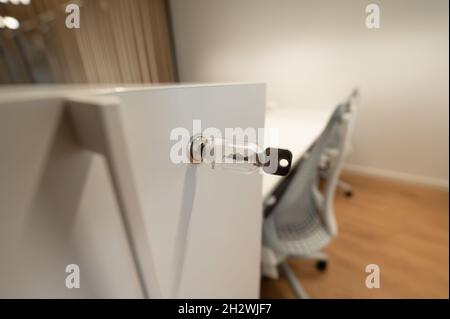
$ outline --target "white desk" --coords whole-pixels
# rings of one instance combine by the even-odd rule
[[[269,141],[271,145],[290,150],[293,154],[293,165],[301,158],[304,153],[314,142],[325,128],[334,108],[324,108],[314,109],[310,108],[284,109],[271,110],[267,111],[266,116],[265,127],[271,129],[276,129],[275,131],[278,135],[278,141]],[[282,178],[279,176],[263,174],[263,197],[268,196]]]

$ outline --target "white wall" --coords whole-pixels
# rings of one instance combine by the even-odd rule
[[[416,0],[376,1],[381,7],[381,29],[371,31],[365,27],[365,7],[371,1],[351,0],[340,1],[294,0],[171,0],[171,7],[180,80],[184,82],[262,81],[268,83],[268,101],[277,103],[279,107],[318,107],[335,104],[346,97],[355,84],[361,89],[362,101],[354,138],[354,152],[349,159],[349,167],[360,171],[448,187],[449,147],[449,100],[448,89],[449,81],[448,2],[444,0]]]

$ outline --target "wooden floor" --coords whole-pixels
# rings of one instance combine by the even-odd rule
[[[339,194],[336,199],[335,209],[339,228],[339,234],[326,250],[330,258],[328,270],[324,273],[318,272],[311,261],[290,260],[290,264],[311,298],[449,298],[449,199],[448,192],[432,188],[355,175],[344,174],[343,179],[352,184],[355,194],[351,199]],[[292,293],[285,279],[281,276],[280,280],[262,279],[261,298],[293,298]],[[373,263],[379,265],[381,276],[381,287],[377,289],[368,289],[365,285],[365,265]]]

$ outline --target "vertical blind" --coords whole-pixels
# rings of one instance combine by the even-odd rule
[[[0,83],[40,83],[45,82],[68,83],[153,83],[174,81],[174,71],[171,45],[167,15],[167,3],[163,0],[86,0],[82,1],[44,0],[32,0],[30,5],[0,5],[0,16],[12,16],[18,19],[21,24],[18,30],[0,29]],[[70,3],[78,4],[80,9],[80,29],[67,29],[65,22],[68,15],[65,11],[66,5]]]

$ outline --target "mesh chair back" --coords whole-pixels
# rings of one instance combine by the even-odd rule
[[[284,255],[305,255],[319,251],[328,244],[331,239],[337,232],[337,227],[334,215],[333,203],[336,189],[345,154],[350,143],[350,137],[354,120],[355,110],[354,104],[357,93],[356,90],[347,102],[338,106],[332,115],[324,131],[315,143],[295,166],[287,177],[283,179],[272,195],[277,199],[275,205],[266,207],[264,224],[263,241],[264,245],[271,248],[280,259]],[[322,155],[332,143],[335,147],[336,151],[328,166],[329,172],[324,185],[319,189],[319,167]]]
[[[310,227],[310,223],[317,220],[317,214],[321,217],[324,225],[331,224],[323,220],[326,216],[324,211],[323,194],[322,197],[318,187],[318,166],[320,162],[321,155],[327,146],[329,138],[335,135],[339,127],[347,106],[343,104],[337,107],[330,119],[326,128],[319,138],[305,155],[295,168],[288,186],[277,203],[272,212],[275,223],[278,236],[281,239],[292,239],[298,234],[307,234]],[[329,192],[333,190],[326,184],[324,192]]]

